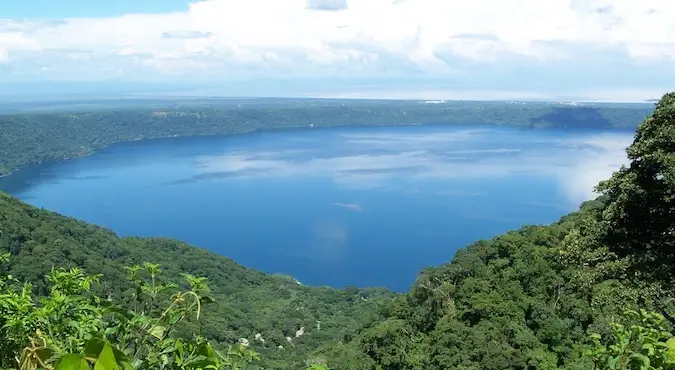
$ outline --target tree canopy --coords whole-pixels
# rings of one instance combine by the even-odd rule
[[[607,196],[608,202],[602,214],[602,241],[621,256],[631,256],[641,271],[664,278],[673,279],[675,264],[663,262],[675,260],[675,92],[665,95],[657,104],[654,112],[638,127],[634,142],[628,147],[627,152],[630,162],[629,166],[624,166],[609,179],[600,183],[597,189]]]
[[[52,282],[44,276],[53,268],[82,268],[87,274],[100,275],[100,283],[93,286],[93,292],[101,297],[110,297],[123,304],[132,304],[136,291],[125,270],[127,266],[143,265],[147,260],[159,264],[163,273],[157,277],[161,283],[184,281],[183,274],[207,278],[210,286],[209,296],[216,302],[203,308],[205,315],[199,322],[201,334],[217,348],[224,349],[243,338],[263,357],[258,365],[268,369],[304,369],[311,352],[337,338],[352,335],[365,324],[378,320],[394,294],[383,289],[357,289],[339,290],[326,287],[311,287],[300,285],[291,277],[267,274],[240,266],[230,259],[174,240],[158,238],[120,238],[108,230],[30,206],[8,195],[0,193],[0,254],[9,253],[10,257],[7,263],[0,267],[0,274],[10,274],[19,281],[31,283],[34,296],[41,297],[50,295]],[[184,329],[196,332],[197,323],[187,322]],[[301,328],[305,328],[302,335],[296,335]]]

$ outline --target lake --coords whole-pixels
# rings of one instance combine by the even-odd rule
[[[482,238],[489,238],[525,224],[547,224],[576,209],[581,201],[593,198],[593,186],[625,162],[625,148],[632,140],[632,132],[534,130],[493,126],[440,126],[360,127],[269,132],[234,136],[177,138],[117,144],[91,156],[27,168],[0,180],[0,188],[34,205],[107,227],[124,236],[164,236],[178,239],[232,258],[245,266],[268,272],[289,274],[304,284],[335,286],[385,286],[398,291],[406,291],[422,268],[450,261],[456,250]]]

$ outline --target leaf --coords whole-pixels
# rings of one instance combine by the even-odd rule
[[[201,299],[200,298],[202,304],[207,304],[216,302],[215,301],[215,300],[209,296],[202,296]]]
[[[115,347],[112,347],[115,359],[118,365],[119,365],[125,370],[129,370],[133,369],[133,367],[129,358],[124,352]]]
[[[630,356],[630,359],[637,360],[638,363],[639,361],[640,367],[641,368],[649,368],[650,364],[650,359],[646,356],[642,354],[638,353],[635,353]]]
[[[35,353],[40,360],[44,363],[46,363],[55,355],[54,350],[51,349],[46,347],[42,347],[35,350]]]
[[[175,312],[171,314],[170,315],[168,321],[169,325],[176,325],[182,318],[182,314],[179,312]]]
[[[668,348],[666,352],[666,353],[668,357],[668,363],[671,364],[675,364],[675,337],[671,338],[666,341],[666,345]]]
[[[106,328],[104,331],[104,335],[106,336],[116,334],[119,329],[119,326],[113,326]]]
[[[100,353],[95,365],[94,370],[120,370],[118,365],[116,362],[113,350],[111,345],[109,342],[105,342],[103,349]]]
[[[652,356],[654,355],[655,351],[654,345],[653,345],[649,343],[646,343],[642,345],[642,349],[646,350],[647,354],[647,355]]]
[[[180,361],[182,361],[182,359],[184,355],[184,348],[182,343],[180,339],[177,339],[175,345],[176,349],[178,353],[178,356],[176,356],[176,359]]]
[[[157,325],[155,326],[150,329],[149,334],[156,338],[161,340],[163,337],[165,333],[166,329],[162,326]]]
[[[82,355],[78,354],[67,354],[60,358],[55,367],[54,370],[89,370],[89,364]]]
[[[84,350],[85,356],[90,357],[95,359],[98,358],[104,347],[106,342],[99,338],[92,338],[85,343]]]
[[[133,370],[134,368],[130,361],[123,361],[125,362],[120,362],[119,365],[121,365],[123,370]]]
[[[209,343],[205,343],[200,346],[198,350],[198,353],[203,356],[207,358],[214,358],[215,354],[214,350],[213,349]]]
[[[135,358],[132,363],[132,368],[140,368],[143,362],[141,359]]]
[[[621,361],[621,357],[622,356],[618,355],[614,357],[610,357],[608,360],[608,365],[609,369],[616,370],[614,369],[619,369],[620,359]]]
[[[90,357],[95,359],[98,358],[104,347],[107,342],[99,338],[93,338],[85,343],[85,353],[87,357]],[[127,355],[122,351],[116,348],[111,346],[114,356],[115,360],[118,365],[125,369],[129,369],[133,368],[129,359]]]

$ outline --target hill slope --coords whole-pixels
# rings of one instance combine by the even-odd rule
[[[342,290],[301,286],[290,277],[269,275],[240,266],[230,259],[170,239],[120,238],[108,230],[30,206],[8,195],[0,193],[0,253],[11,252],[9,272],[22,281],[29,281],[35,284],[36,293],[46,293],[47,284],[43,275],[53,267],[82,266],[87,273],[102,273],[106,279],[102,283],[103,294],[125,297],[131,294],[123,267],[150,261],[161,265],[167,280],[176,281],[183,272],[208,278],[216,303],[209,307],[203,326],[204,334],[213,341],[223,344],[233,343],[242,337],[247,338],[262,355],[267,369],[283,369],[302,368],[309,352],[334,339],[350,335],[363,325],[379,318],[381,310],[394,296],[387,291],[376,289],[355,289]],[[258,332],[265,340],[264,344],[253,339]],[[296,331],[304,327],[304,335],[295,339]],[[285,338],[292,337],[292,344]]]
[[[625,302],[599,300],[597,289],[627,289],[618,282],[616,287],[593,286],[590,290],[580,289],[573,277],[575,270],[560,262],[560,251],[566,236],[580,220],[588,216],[589,209],[600,206],[600,202],[592,202],[585,205],[580,213],[573,214],[550,226],[528,226],[490,240],[479,241],[458,252],[452,262],[423,272],[407,295],[399,298],[385,320],[364,330],[353,340],[322,351],[331,366],[344,370],[373,369],[377,363],[386,369],[554,369],[558,366],[569,369],[589,369],[591,365],[580,358],[583,342],[588,331],[599,330],[605,331],[608,320],[623,308],[636,303],[629,300]]]
[[[661,98],[654,112],[638,127],[634,142],[626,149],[630,163],[598,186],[603,195],[599,199],[584,204],[580,210],[549,226],[527,226],[488,241],[479,241],[458,252],[451,263],[424,271],[407,295],[398,297],[386,320],[366,328],[354,338],[321,351],[329,364],[340,369],[593,369],[593,358],[583,354],[590,346],[589,336],[597,333],[604,343],[622,341],[613,349],[620,352],[626,350],[644,351],[643,360],[654,353],[648,341],[640,342],[636,333],[617,338],[613,333],[610,323],[620,323],[637,332],[643,323],[624,312],[640,308],[658,312],[670,321],[665,330],[671,330],[675,321],[674,293],[675,271],[675,92]],[[672,368],[675,358],[669,360],[671,365],[662,367],[631,363],[630,354],[614,356],[604,369]],[[665,329],[653,329],[657,334]]]

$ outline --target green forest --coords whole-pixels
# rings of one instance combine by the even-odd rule
[[[183,136],[237,134],[282,129],[355,125],[479,124],[515,125],[530,128],[634,129],[654,108],[649,104],[592,104],[575,106],[550,103],[525,102],[447,102],[439,105],[415,101],[288,100],[244,99],[220,100],[219,99],[169,102],[155,102],[148,107],[130,103],[126,105],[101,104],[86,110],[77,104],[75,110],[54,109],[42,111],[31,111],[0,115],[0,176],[22,167],[47,161],[83,156],[111,144],[128,141]]]
[[[264,274],[241,266],[229,259],[170,239],[121,238],[108,230],[30,206],[10,196],[0,196],[0,369],[322,369],[345,370],[513,369],[675,369],[675,307],[673,287],[675,272],[675,93],[665,94],[651,112],[632,112],[637,120],[635,140],[626,151],[630,163],[596,186],[600,196],[551,225],[524,227],[489,240],[480,240],[459,251],[449,263],[422,271],[408,293],[396,294],[380,289],[302,287],[290,277]],[[131,128],[138,113],[129,111],[127,117],[99,134],[107,140],[89,142],[89,149],[128,139],[135,129],[137,138],[170,136],[197,120],[204,135],[224,128],[209,125],[209,118],[163,121],[167,131],[149,117],[140,128]],[[26,126],[50,127],[70,144],[87,142],[88,128],[100,125],[91,121],[111,113],[61,115],[65,126],[77,121],[84,132],[59,130],[50,115],[7,116]],[[37,162],[34,151],[22,151],[18,138],[4,133],[3,140],[14,137],[14,159],[6,168]],[[47,146],[42,160],[75,155]],[[24,140],[63,142],[59,139],[25,135]],[[281,114],[275,121],[271,110],[267,122],[294,122]],[[324,122],[345,122],[327,118]]]

